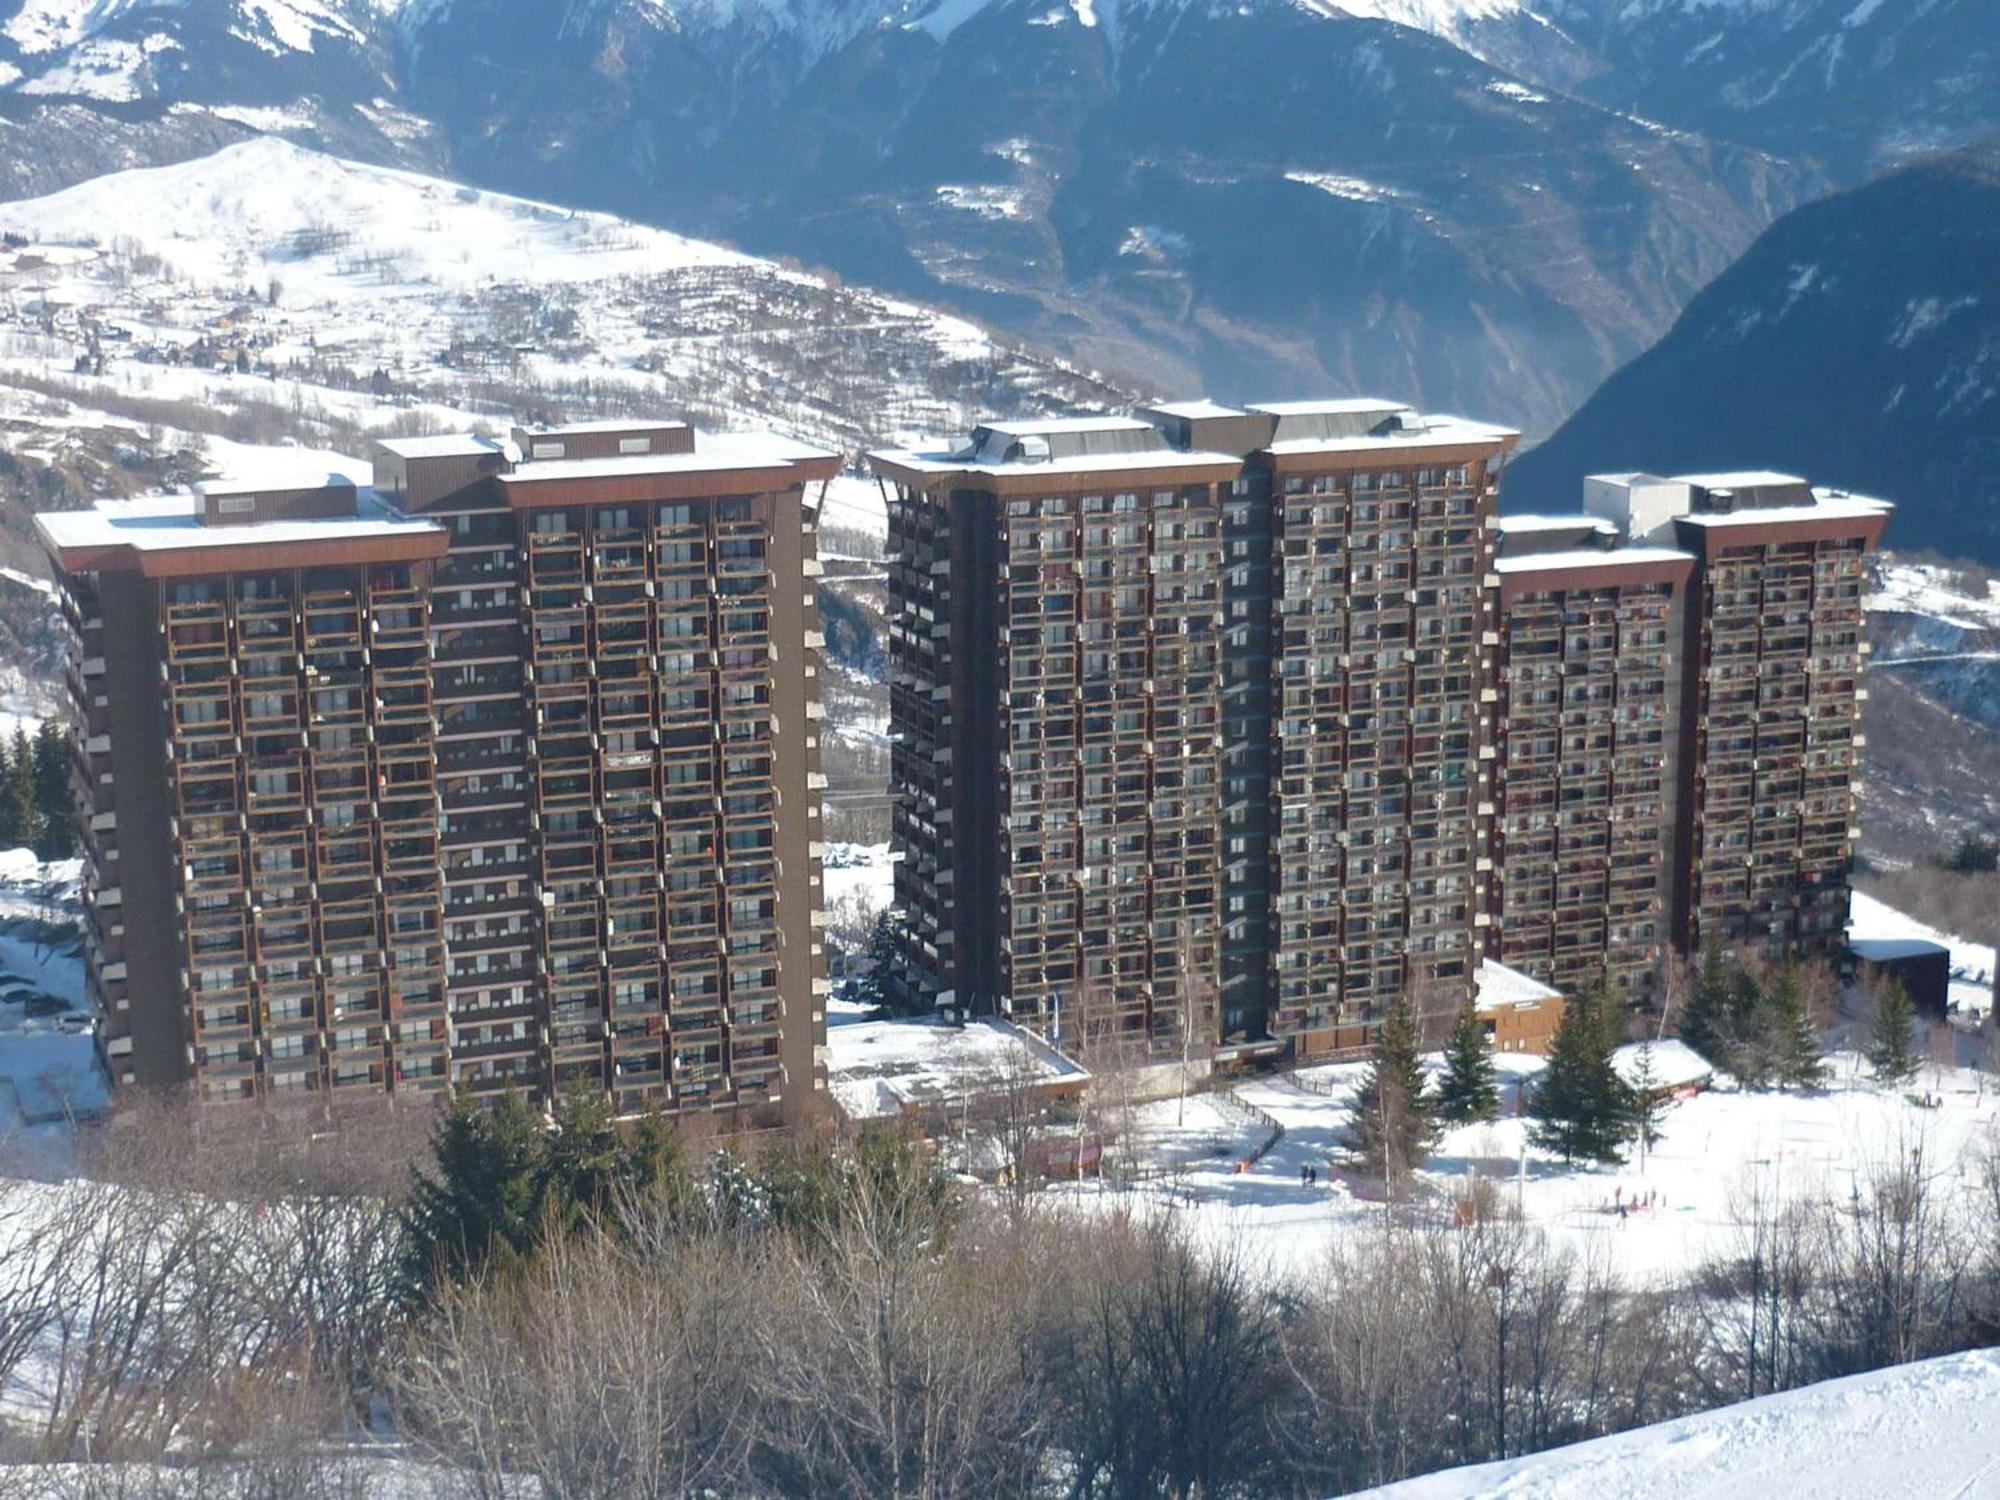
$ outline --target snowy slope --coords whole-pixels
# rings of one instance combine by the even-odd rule
[[[373,299],[385,282],[459,292],[497,279],[571,282],[700,266],[749,266],[757,262],[713,245],[613,218],[465,188],[445,180],[337,159],[272,138],[263,137],[188,163],[112,174],[47,197],[0,205],[0,226],[56,241],[86,241],[104,236],[108,226],[161,255],[176,273],[200,286],[244,288],[267,274],[282,277],[287,293],[332,301]]]
[[[2000,1351],[1988,1350],[1940,1358],[1810,1386],[1523,1458],[1440,1473],[1365,1493],[1387,1500],[1705,1500],[1795,1496],[1823,1500],[1886,1500],[1886,1496],[1973,1500],[2000,1494],[2000,1447],[1994,1439],[1995,1410],[2000,1407]]]
[[[970,408],[1023,411],[1117,397],[1090,377],[999,341],[967,321],[674,233],[393,169],[349,162],[266,137],[172,166],[115,173],[44,197],[0,204],[0,229],[28,243],[0,248],[0,447],[10,418],[27,428],[15,451],[55,453],[54,428],[160,426],[158,403],[177,403],[167,422],[185,430],[206,410],[217,433],[250,412],[314,447],[366,451],[357,434],[508,421],[532,408],[574,415],[689,412],[713,423],[763,423],[843,447],[960,426]],[[36,399],[9,402],[8,380],[40,382]]]

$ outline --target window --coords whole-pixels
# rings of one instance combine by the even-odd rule
[[[559,459],[565,455],[565,445],[560,442],[534,442],[531,448],[531,457],[535,459]]]
[[[619,439],[619,453],[625,455],[650,453],[651,449],[651,439],[646,437],[628,437]]]
[[[216,502],[217,514],[243,514],[254,513],[256,506],[255,496],[219,496]]]

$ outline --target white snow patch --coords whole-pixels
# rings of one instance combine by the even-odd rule
[[[1438,1473],[1362,1493],[1386,1500],[1738,1500],[1744,1496],[1811,1496],[1818,1500],[1876,1500],[1883,1496],[1969,1497],[1993,1494],[2000,1477],[1991,1437],[1992,1412],[2000,1401],[2000,1351],[1982,1349],[1820,1383],[1516,1459]]]
[[[1359,202],[1384,202],[1393,201],[1400,196],[1396,189],[1369,182],[1363,179],[1342,175],[1294,169],[1284,172],[1285,180],[1316,188],[1333,196]]]
[[[990,0],[942,0],[935,9],[914,21],[906,23],[904,29],[923,31],[940,42],[947,40],[957,29],[985,9]]]
[[[1523,103],[1536,104],[1546,104],[1550,102],[1549,97],[1525,86],[1510,80],[1496,80],[1486,85],[1486,91]]]
[[[181,46],[174,38],[156,34],[141,43],[96,38],[75,45],[58,65],[18,86],[21,94],[40,96],[92,98],[108,102],[128,102],[142,98],[141,77],[152,55]]]
[[[1025,218],[1021,194],[1015,189],[993,185],[940,184],[934,189],[936,197],[949,206],[988,220],[1011,220]]]
[[[1907,301],[1896,327],[1889,335],[1890,344],[1898,348],[1906,348],[1919,337],[1940,326],[1958,313],[1980,305],[1980,298],[1970,295],[1947,300],[1930,297],[1913,298]]]

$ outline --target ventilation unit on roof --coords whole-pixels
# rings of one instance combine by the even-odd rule
[[[1736,507],[1737,499],[1735,491],[1730,489],[1713,489],[1706,492],[1708,507],[1711,511],[1725,514],[1733,512]]]
[[[1009,449],[1009,458],[1026,463],[1044,463],[1050,460],[1050,446],[1046,438],[1038,436],[1023,436]]]

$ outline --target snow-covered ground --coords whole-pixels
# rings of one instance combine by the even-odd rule
[[[1963,1016],[1982,1015],[1991,1007],[1997,948],[1939,931],[1858,890],[1852,894],[1847,935],[1852,942],[1911,940],[1940,944],[1951,950],[1951,980],[1948,1003]]]
[[[827,845],[822,864],[823,898],[826,908],[831,909],[851,899],[857,899],[861,906],[874,911],[888,910],[893,901],[894,862],[889,843],[866,845],[834,842]]]
[[[1881,563],[1875,584],[1863,601],[1869,612],[1900,612],[1926,616],[1964,629],[1981,630],[2000,629],[2000,577],[1986,581],[1984,598],[1977,597],[1962,586],[1963,582],[1953,571],[1933,564],[1905,562],[1886,556]]]
[[[1986,1350],[1938,1358],[1809,1386],[1526,1457],[1444,1472],[1365,1492],[1385,1500],[1738,1500],[1744,1497],[1799,1497],[1803,1500],[1987,1500],[2000,1493],[2000,1444],[1995,1441],[1995,1413],[2000,1410],[2000,1351]]]
[[[1634,1284],[1679,1273],[1730,1247],[1749,1195],[1845,1198],[1879,1169],[1913,1158],[1952,1181],[1969,1172],[2000,1126],[2000,1093],[1971,1071],[1924,1071],[1915,1087],[1941,1097],[1938,1109],[1921,1108],[1898,1090],[1879,1089],[1853,1054],[1833,1056],[1833,1083],[1821,1093],[1742,1093],[1727,1085],[1666,1107],[1660,1140],[1643,1164],[1635,1158],[1618,1167],[1568,1165],[1527,1145],[1528,1121],[1516,1114],[1524,1085],[1544,1066],[1539,1059],[1504,1054],[1495,1059],[1504,1084],[1502,1118],[1446,1131],[1419,1182],[1430,1207],[1442,1217],[1475,1176],[1492,1179],[1507,1201],[1559,1242],[1602,1254]],[[1364,1065],[1342,1064],[1238,1084],[1236,1094],[1284,1125],[1284,1138],[1245,1172],[1227,1158],[1198,1163],[1169,1188],[1132,1188],[1126,1201],[1186,1212],[1213,1240],[1245,1246],[1277,1275],[1310,1271],[1339,1237],[1364,1229],[1383,1208],[1364,1187],[1359,1195],[1341,1176],[1342,1142]],[[1318,1184],[1301,1184],[1301,1167],[1318,1166]],[[1617,1206],[1651,1198],[1651,1205],[1620,1216]]]
[[[1099,388],[1093,378],[1002,344],[968,321],[707,243],[611,217],[473,189],[447,180],[345,161],[267,136],[179,164],[110,174],[45,197],[0,204],[0,228],[26,241],[0,248],[0,428],[17,451],[52,459],[80,427],[122,431],[134,442],[175,415],[140,403],[192,403],[211,411],[210,430],[275,409],[308,432],[352,443],[353,433],[505,424],[527,405],[698,415],[712,426],[765,425],[847,448],[961,427],[971,408],[1036,408]],[[849,523],[879,528],[880,496],[860,480],[836,487],[837,507],[860,506]]]
[[[109,1102],[109,1085],[97,1060],[92,1018],[85,992],[80,934],[76,925],[80,860],[42,863],[27,849],[0,851],[0,1145],[16,1155],[62,1160],[71,1122],[100,1112]]]

